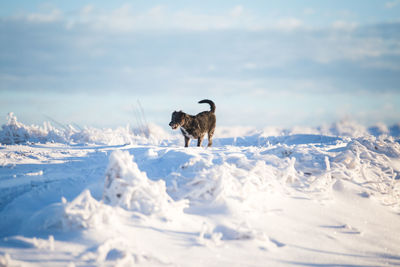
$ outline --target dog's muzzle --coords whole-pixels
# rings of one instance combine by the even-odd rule
[[[179,125],[180,124],[177,124],[170,122],[169,125],[173,130],[177,129]]]

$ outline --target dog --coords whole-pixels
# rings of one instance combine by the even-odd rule
[[[200,147],[206,133],[208,134],[208,147],[212,147],[212,137],[213,137],[216,125],[216,118],[215,113],[216,107],[213,101],[206,99],[197,102],[200,103],[206,103],[210,105],[210,111],[205,111],[198,114],[194,116],[193,115],[189,115],[181,111],[173,111],[171,121],[168,125],[174,130],[180,127],[182,133],[184,137],[185,147],[189,146],[190,139],[197,139],[197,146]]]

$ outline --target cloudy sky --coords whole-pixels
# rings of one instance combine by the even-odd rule
[[[50,1],[22,0],[18,1],[1,1],[0,6],[0,122],[5,123],[7,113],[13,111],[24,124],[40,123],[49,118],[64,124],[75,123],[82,126],[113,127],[136,123],[135,112],[140,101],[148,121],[167,127],[172,110],[180,109],[193,114],[209,108],[196,102],[207,97],[216,102],[218,125],[275,126],[289,127],[295,125],[315,126],[330,123],[348,117],[366,125],[382,122],[389,124],[400,122],[400,0],[306,1],[238,1],[234,0],[208,1],[83,1]]]

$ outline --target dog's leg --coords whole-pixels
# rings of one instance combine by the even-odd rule
[[[205,135],[203,135],[199,137],[198,140],[197,146],[200,147],[202,143],[204,136]]]
[[[184,139],[185,137],[185,147],[188,147],[189,145],[190,138],[189,138],[185,136]]]
[[[210,131],[208,133],[208,147],[211,147],[212,145],[212,139],[214,132],[214,130]]]

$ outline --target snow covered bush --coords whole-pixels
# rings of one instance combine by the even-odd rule
[[[137,144],[159,144],[161,139],[154,135],[144,136],[138,133],[128,125],[124,127],[119,127],[115,129],[108,128],[104,129],[100,129],[92,127],[86,127],[79,131],[74,132],[70,137],[70,142],[82,144],[93,144],[114,145]],[[163,136],[167,136],[166,134]]]
[[[159,144],[164,139],[170,137],[164,130],[156,125],[152,124],[149,125],[150,132],[148,136],[144,136],[139,133],[128,125],[124,127],[119,127],[115,129],[105,128],[107,129],[100,129],[92,127],[85,127],[82,129],[77,129],[70,125],[61,125],[62,127],[57,128],[48,122],[44,122],[43,126],[32,125],[30,126],[24,124],[18,121],[16,116],[11,111],[8,115],[6,124],[2,125],[0,132],[0,143],[9,145],[25,143],[43,143],[54,142],[66,144],[90,144],[113,145],[138,144]]]
[[[65,231],[85,229],[97,229],[101,228],[105,225],[115,224],[117,222],[114,221],[115,215],[112,207],[106,205],[92,197],[89,190],[85,190],[69,203],[64,197],[62,203],[56,203],[45,207],[32,215],[24,224],[21,231],[28,233],[35,232],[60,231]]]
[[[65,143],[67,140],[69,135],[73,129],[62,131],[54,127],[49,123],[44,123],[43,127],[35,126],[37,125],[28,126],[18,121],[16,116],[11,112],[7,115],[7,123],[4,125],[2,125],[2,129],[0,132],[0,143],[5,144],[16,144],[30,142],[39,142],[43,143],[48,142],[56,142]]]
[[[328,134],[338,136],[359,137],[368,135],[368,131],[367,131],[366,127],[354,121],[352,121],[348,119],[344,119],[340,121],[335,123],[334,123],[330,126]]]
[[[167,217],[171,215],[171,211],[180,212],[185,206],[184,201],[180,202],[176,202],[167,194],[166,189],[165,181],[161,180],[157,181],[153,181],[148,178],[145,172],[141,172],[136,164],[133,160],[133,156],[127,151],[118,150],[113,152],[110,157],[108,167],[106,173],[105,183],[103,195],[104,202],[116,206],[120,206],[128,210],[136,211],[145,215],[150,215],[155,214]]]
[[[113,216],[113,212],[112,208],[98,201],[92,197],[89,190],[85,190],[77,197],[73,201],[69,203],[64,203],[64,211],[62,224],[64,229],[97,228],[103,225],[108,224],[112,221]]]

